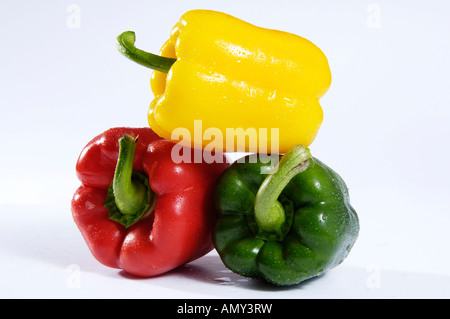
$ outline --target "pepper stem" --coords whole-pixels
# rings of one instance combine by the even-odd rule
[[[119,141],[119,155],[113,180],[109,189],[107,197],[104,205],[108,210],[110,219],[117,221],[127,227],[135,223],[152,212],[154,206],[155,198],[156,197],[149,186],[148,177],[133,170],[133,163],[138,137],[134,138],[128,135],[124,135]]]
[[[164,57],[150,53],[146,52],[135,47],[135,33],[132,31],[125,31],[117,37],[117,47],[120,53],[137,63],[157,71],[160,71],[167,74],[171,67],[176,60],[176,59]]]
[[[256,194],[254,208],[256,224],[261,232],[266,233],[272,233],[281,235],[281,230],[286,220],[286,215],[283,206],[277,199],[292,178],[303,171],[308,167],[309,159],[311,155],[308,149],[300,144],[290,149],[281,159],[272,171],[265,179]]]

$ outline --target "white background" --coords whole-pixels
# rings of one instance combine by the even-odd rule
[[[0,53],[0,149],[0,298],[284,298],[407,298],[450,297],[450,211],[449,207],[450,155],[449,149],[450,123],[450,4],[450,0],[414,1],[373,0],[335,1],[238,0],[218,1],[48,1],[1,0],[0,5],[1,48]],[[147,126],[146,113],[152,97],[149,85],[150,71],[122,57],[115,48],[115,36],[126,30],[136,30],[138,47],[156,53],[169,35],[171,28],[185,11],[197,8],[224,11],[257,25],[298,34],[311,40],[321,48],[328,57],[333,77],[331,88],[321,101],[325,117],[317,138],[311,147],[312,153],[340,173],[349,187],[352,203],[359,214],[361,225],[360,236],[352,252],[343,264],[322,277],[293,288],[280,289],[242,278],[227,271],[214,252],[194,262],[158,278],[133,280],[118,270],[105,268],[93,259],[73,222],[70,211],[70,199],[79,183],[75,176],[74,166],[80,151],[90,139],[108,128],[116,126]],[[73,8],[80,8],[79,23],[73,20]]]

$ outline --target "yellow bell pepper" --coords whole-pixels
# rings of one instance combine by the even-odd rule
[[[148,119],[150,127],[161,137],[193,147],[211,146],[212,140],[217,151],[237,151],[260,152],[277,146],[279,153],[284,153],[297,143],[308,147],[314,140],[322,122],[323,114],[319,101],[329,88],[331,81],[331,75],[327,59],[321,50],[311,42],[299,36],[285,32],[261,28],[220,12],[205,10],[194,10],[185,13],[174,27],[168,40],[161,49],[159,56],[139,50],[134,46],[135,38],[134,32],[128,31],[118,37],[119,49],[123,54],[141,64],[154,69],[151,80],[151,87],[155,97],[149,106]],[[233,138],[226,129],[248,133],[247,139]],[[180,128],[184,128],[183,140],[173,132]],[[257,142],[250,135],[255,131]],[[223,134],[219,138],[217,132]]]

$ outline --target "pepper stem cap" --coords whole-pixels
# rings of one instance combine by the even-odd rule
[[[128,228],[129,227],[148,215],[153,211],[156,199],[156,196],[149,186],[148,178],[143,174],[133,170],[133,163],[138,137],[134,138],[129,135],[125,135],[119,139],[119,153],[113,180],[108,190],[107,196],[104,205],[107,209],[109,213],[109,218],[118,222]]]
[[[289,150],[280,160],[278,163],[265,179],[261,185],[255,197],[254,207],[255,221],[259,232],[266,237],[273,239],[280,239],[286,235],[287,229],[286,224],[288,221],[285,209],[288,205],[290,215],[293,208],[291,204],[283,204],[287,202],[279,198],[283,190],[296,175],[307,169],[311,155],[309,149],[301,145],[296,145]]]

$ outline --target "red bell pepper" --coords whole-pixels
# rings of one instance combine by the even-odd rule
[[[161,274],[202,256],[213,249],[211,237],[215,215],[213,205],[213,193],[215,184],[219,176],[229,166],[224,155],[222,163],[198,163],[199,154],[194,154],[202,150],[182,149],[183,154],[191,154],[191,162],[185,161],[176,164],[171,157],[173,143],[159,138],[150,128],[113,128],[99,135],[87,144],[81,153],[76,165],[77,175],[82,184],[76,191],[72,200],[71,207],[73,218],[94,257],[103,264],[110,267],[122,269],[131,275],[147,277]]]

